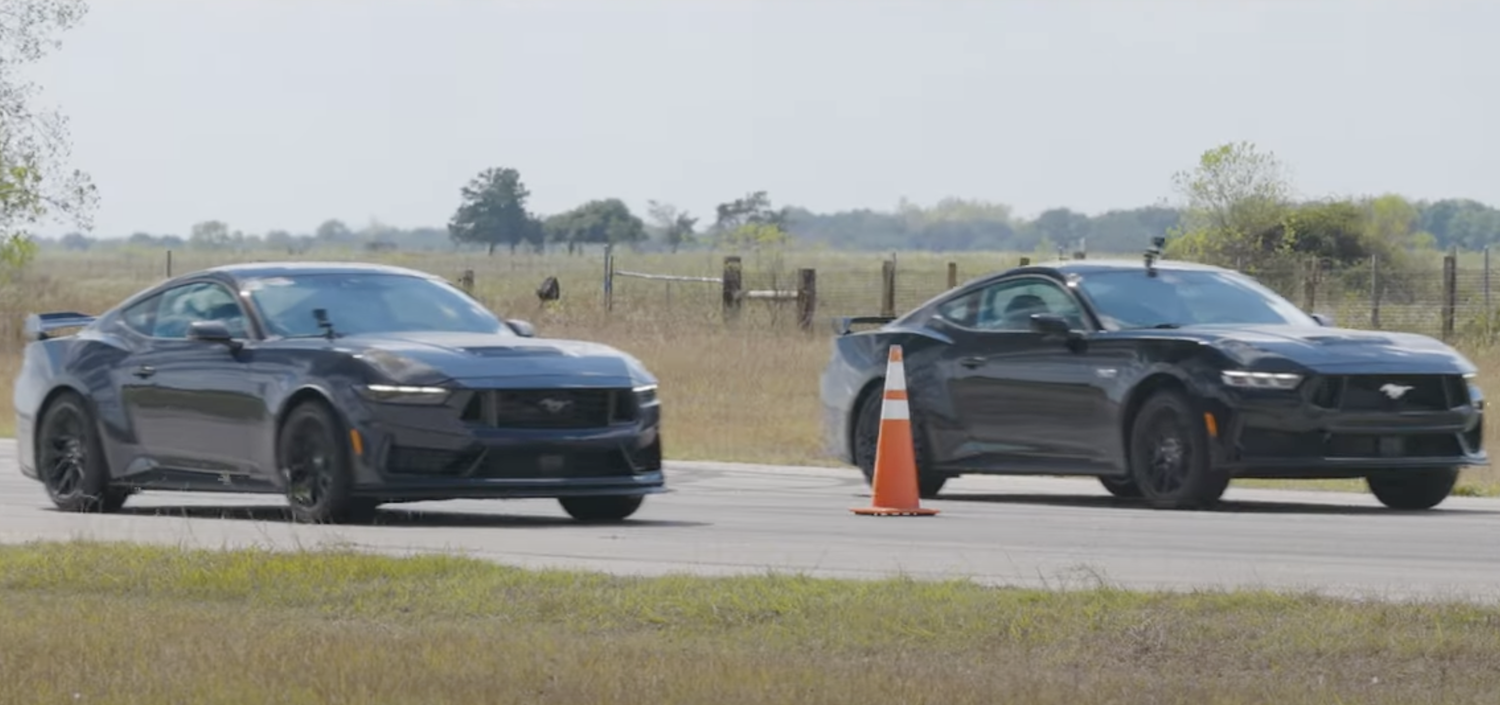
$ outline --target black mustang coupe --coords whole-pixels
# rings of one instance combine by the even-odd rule
[[[461,290],[429,274],[376,264],[267,263],[226,266],[177,277],[136,294],[98,317],[75,312],[28,315],[28,342],[14,391],[21,472],[40,481],[54,505],[68,511],[114,511],[139,490],[283,493],[298,521],[331,522],[366,519],[380,503],[459,498],[556,498],[572,517],[586,521],[620,521],[637,511],[645,495],[664,491],[656,378],[633,356],[600,344],[539,338],[525,321],[500,319]]]
[[[1484,403],[1471,361],[1441,342],[1418,334],[1336,328],[1325,316],[1308,314],[1244,274],[1212,266],[1162,261],[1150,251],[1143,261],[1069,261],[1012,269],[964,283],[898,318],[840,318],[831,358],[820,380],[825,433],[834,454],[872,474],[887,353],[891,345],[903,346],[921,494],[935,497],[948,478],[964,474],[1095,475],[1111,493],[1162,508],[1206,508],[1215,504],[1233,478],[1362,478],[1381,503],[1397,509],[1430,509],[1449,496],[1461,467],[1489,463],[1482,444]],[[859,323],[881,323],[876,329],[850,332]]]

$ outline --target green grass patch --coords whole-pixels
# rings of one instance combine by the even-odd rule
[[[393,558],[341,552],[184,551],[171,548],[77,542],[0,546],[0,702],[164,703],[716,703],[1194,703],[1490,703],[1500,686],[1500,609],[1464,604],[1383,604],[1268,593],[1149,594],[1106,589],[1063,593],[982,587],[968,582],[836,581],[793,576],[626,578],[575,572],[534,572],[452,557]]]

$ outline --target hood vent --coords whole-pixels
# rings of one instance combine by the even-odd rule
[[[565,353],[555,347],[533,346],[494,346],[492,347],[474,347],[460,348],[465,352],[476,356],[491,358],[561,356]]]

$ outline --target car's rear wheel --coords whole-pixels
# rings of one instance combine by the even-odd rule
[[[36,438],[36,459],[38,473],[50,500],[58,509],[70,512],[105,513],[119,511],[130,494],[129,488],[111,486],[108,467],[93,415],[82,398],[73,392],[65,392],[47,406],[41,417]]]
[[[635,495],[633,496],[589,496],[560,498],[559,502],[565,511],[576,520],[587,522],[615,522],[622,521],[635,513],[643,505],[644,496]]]
[[[1212,463],[1205,424],[1189,399],[1180,392],[1168,389],[1157,392],[1143,404],[1133,420],[1129,448],[1131,476],[1142,497],[1152,506],[1170,509],[1204,509],[1215,505],[1229,484],[1229,476]]]
[[[1366,482],[1372,493],[1381,503],[1390,508],[1401,510],[1424,510],[1433,508],[1445,500],[1451,493],[1461,472],[1456,467],[1431,470],[1409,470],[1383,471],[1367,475]]]
[[[866,397],[860,407],[856,423],[853,447],[855,464],[860,470],[868,483],[873,483],[876,452],[879,441],[883,395],[878,391]],[[913,408],[911,412],[912,419],[911,424],[918,479],[919,497],[929,499],[938,496],[951,475],[935,473],[928,469],[928,451],[921,434],[917,410]]]
[[[287,497],[293,519],[307,523],[338,523],[369,520],[377,504],[372,501],[352,496],[352,476],[348,452],[340,432],[341,425],[324,403],[309,401],[300,404],[287,415],[278,437],[278,463],[287,485]]]

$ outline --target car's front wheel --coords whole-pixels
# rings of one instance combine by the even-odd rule
[[[633,515],[642,505],[644,500],[644,496],[589,496],[560,498],[559,503],[566,512],[576,520],[593,523],[600,522],[615,522],[622,521]]]
[[[1132,477],[1128,476],[1122,477],[1102,476],[1098,478],[1102,486],[1113,496],[1126,499],[1137,499],[1142,496],[1139,488]]]
[[[314,401],[301,403],[289,413],[282,425],[278,440],[277,458],[287,486],[287,497],[293,519],[307,523],[337,523],[368,520],[374,514],[375,503],[351,495],[353,481],[348,454],[339,431],[341,425],[325,404]]]
[[[878,392],[868,396],[861,405],[856,422],[853,447],[854,463],[861,471],[868,483],[873,483],[876,453],[879,443],[883,395]],[[936,498],[951,476],[932,472],[926,468],[927,450],[923,442],[916,411],[912,410],[911,424],[917,471],[919,498],[927,499]]]
[[[1444,501],[1451,493],[1459,476],[1459,468],[1442,468],[1434,470],[1407,470],[1383,471],[1367,475],[1366,482],[1372,493],[1381,503],[1390,508],[1401,510],[1424,510],[1432,508]]]
[[[1204,509],[1215,505],[1229,484],[1229,476],[1212,462],[1205,423],[1188,398],[1180,392],[1168,389],[1157,392],[1144,403],[1134,418],[1130,434],[1129,457],[1132,480],[1146,502],[1155,507],[1171,509]]]
[[[36,438],[36,458],[38,473],[50,500],[60,510],[69,512],[106,513],[118,511],[130,495],[130,489],[110,485],[108,467],[93,415],[83,399],[75,393],[65,392],[47,406],[41,417]]]

